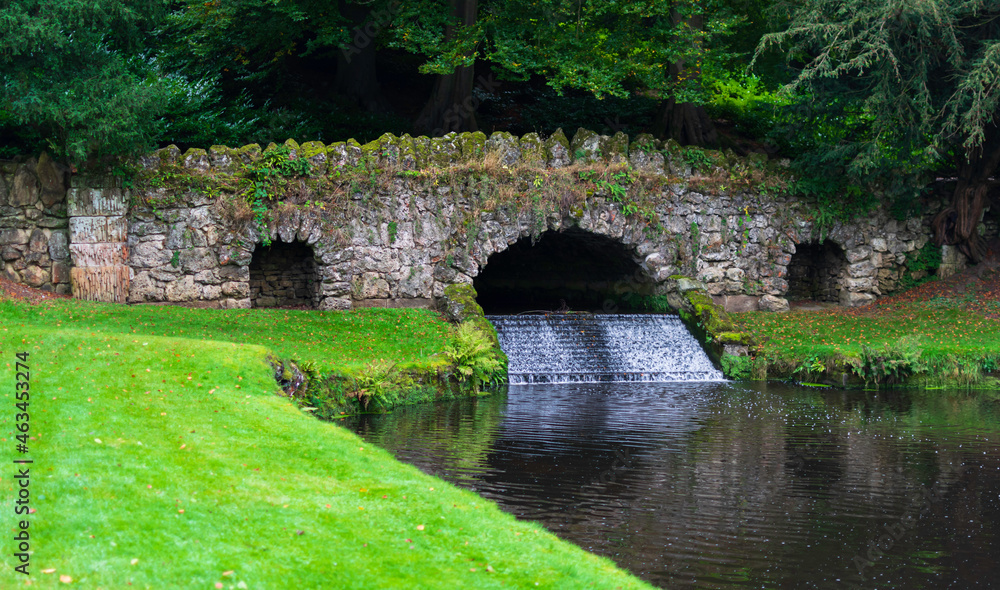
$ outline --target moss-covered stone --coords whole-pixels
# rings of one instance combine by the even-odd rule
[[[261,148],[259,144],[253,143],[255,144],[249,144],[236,149],[236,154],[242,164],[246,165],[258,160],[262,152]]]
[[[478,131],[476,132],[464,132],[459,137],[459,143],[461,146],[461,159],[466,162],[478,160],[481,160],[485,153],[485,149],[487,138],[484,133]]]
[[[235,150],[226,146],[214,145],[209,148],[208,153],[209,161],[212,168],[217,171],[225,173],[230,173],[238,169],[240,162]]]
[[[522,163],[526,166],[533,167],[540,167],[546,165],[546,157],[545,144],[540,138],[537,133],[529,133],[520,138],[519,143],[520,158]]]
[[[520,156],[520,149],[518,139],[512,134],[505,132],[494,132],[487,141],[485,147],[486,153],[494,153],[498,155],[501,165],[509,167],[516,164]]]
[[[575,133],[569,147],[571,157],[573,162],[581,164],[587,164],[599,161],[601,157],[600,150],[600,144],[601,136],[594,132],[580,127]]]
[[[297,159],[300,154],[300,146],[294,139],[288,138],[283,144],[289,151],[289,159]]]
[[[158,158],[161,165],[172,165],[177,163],[180,158],[181,152],[177,145],[172,144],[168,146],[155,151],[154,154]]]
[[[430,164],[441,168],[448,167],[456,163],[461,159],[462,149],[457,140],[457,134],[452,132],[440,137],[435,137],[430,140]]]
[[[660,142],[649,134],[639,134],[629,147],[629,160],[633,168],[645,172],[658,175],[664,173],[664,164],[665,160],[660,148]]]
[[[182,165],[186,168],[203,172],[208,170],[210,166],[207,151],[199,148],[189,148],[182,157]]]
[[[429,165],[431,152],[430,143],[431,141],[429,137],[425,136],[419,136],[412,139],[412,143],[417,169],[423,169]]]
[[[600,136],[600,154],[603,159],[613,164],[622,164],[628,162],[629,138],[627,134],[620,131],[611,137]]]
[[[548,166],[552,168],[564,167],[569,165],[572,161],[572,154],[570,150],[570,143],[562,129],[558,128],[545,142],[546,161]]]
[[[404,134],[399,140],[399,164],[402,169],[407,170],[414,170],[422,168],[424,164],[419,157],[416,148],[414,138],[408,134]]]
[[[300,146],[300,152],[301,156],[309,161],[310,165],[310,176],[316,177],[326,175],[328,167],[328,148],[322,142],[316,141],[311,141],[305,143]]]

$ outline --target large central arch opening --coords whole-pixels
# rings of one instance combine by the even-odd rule
[[[315,306],[317,284],[314,256],[312,248],[304,243],[296,241],[291,243],[274,242],[267,246],[258,246],[253,253],[249,267],[251,303],[254,308],[311,308]]]
[[[533,244],[530,238],[521,239],[506,250],[492,255],[474,281],[480,304],[488,314],[507,314],[528,311],[590,311],[595,312],[628,311],[630,298],[626,294],[645,294],[651,291],[652,283],[634,258],[634,253],[614,239],[575,228],[559,232],[547,231]]]

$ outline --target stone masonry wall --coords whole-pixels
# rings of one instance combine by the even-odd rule
[[[265,224],[226,222],[225,197],[189,186],[149,188],[134,193],[127,217],[127,263],[131,270],[128,302],[173,302],[223,307],[251,307],[256,294],[250,264],[264,238],[275,244],[300,243],[312,249],[313,280],[310,296],[318,309],[346,309],[356,306],[430,306],[449,284],[470,283],[493,255],[523,238],[572,227],[606,236],[624,245],[649,279],[661,285],[673,274],[695,275],[718,301],[730,309],[782,309],[788,289],[788,266],[799,245],[829,241],[843,250],[843,262],[837,278],[842,305],[863,305],[895,287],[910,258],[930,240],[929,218],[940,204],[930,203],[925,216],[897,222],[885,210],[848,224],[816,228],[804,206],[792,198],[706,188],[676,147],[642,135],[632,142],[622,133],[608,138],[581,129],[571,141],[560,131],[544,141],[533,133],[520,138],[504,133],[468,133],[431,139],[387,136],[363,146],[351,141],[332,144],[286,142],[293,157],[307,158],[313,165],[312,177],[294,180],[297,198],[273,209]],[[461,165],[486,154],[505,167],[524,165],[536,168],[540,178],[554,169],[597,162],[626,163],[639,172],[664,177],[656,195],[647,195],[656,219],[624,214],[622,199],[595,189],[582,204],[542,211],[488,200],[481,183],[469,177],[456,184],[432,182],[407,172]],[[224,179],[261,155],[258,145],[235,149],[216,146],[209,150],[165,148],[142,159],[141,164],[152,173],[170,166],[190,174]],[[319,207],[326,197],[317,179],[338,178],[343,171],[365,165],[396,172],[386,183],[355,187],[333,207]],[[29,251],[33,220],[24,217],[22,233],[3,234],[0,247],[13,246],[7,268]],[[719,153],[720,166],[758,166],[782,172],[777,164]],[[19,207],[38,207],[30,198],[18,196]],[[48,239],[55,229],[46,228],[42,234]]]
[[[43,153],[39,158],[16,162],[0,162],[0,262],[4,276],[13,281],[49,291],[60,293],[70,293],[70,260],[66,198],[68,172]]]

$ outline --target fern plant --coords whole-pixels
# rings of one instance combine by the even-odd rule
[[[493,343],[487,335],[477,327],[473,321],[465,321],[458,325],[454,331],[451,343],[444,348],[444,356],[455,366],[459,380],[463,382],[471,379],[477,391],[483,386],[490,386],[498,384],[503,380],[504,364],[496,353]]]

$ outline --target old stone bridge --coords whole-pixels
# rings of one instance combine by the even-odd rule
[[[696,159],[676,145],[662,145],[650,137],[600,136],[580,129],[571,141],[560,131],[544,140],[533,134],[518,138],[505,133],[449,135],[439,138],[385,136],[363,147],[355,142],[285,144],[287,158],[310,161],[308,174],[283,179],[262,202],[252,203],[252,171],[271,153],[256,146],[180,151],[171,146],[141,159],[134,178],[70,173],[47,157],[0,163],[0,251],[5,277],[31,286],[90,299],[135,303],[168,302],[228,308],[296,305],[322,309],[347,309],[358,306],[430,306],[449,284],[473,283],[488,310],[554,309],[564,303],[574,309],[621,309],[630,294],[656,295],[672,274],[695,276],[726,309],[783,309],[789,299],[808,299],[857,306],[894,290],[906,276],[927,271],[908,268],[921,250],[929,247],[931,206],[924,216],[897,221],[882,209],[856,221],[817,228],[807,206],[767,184],[789,173],[777,162],[704,152]],[[942,272],[953,271],[962,259],[946,250]]]

